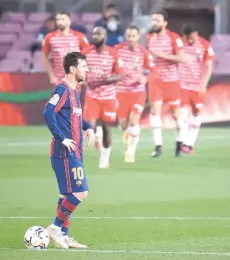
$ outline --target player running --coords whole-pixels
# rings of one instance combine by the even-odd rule
[[[192,112],[192,116],[191,120],[189,124],[188,134],[186,139],[182,148],[183,152],[188,153],[192,153],[200,129],[201,123],[201,111],[204,105],[204,99],[203,97],[206,90],[207,85],[211,77],[213,64],[214,52],[209,42],[204,39],[200,37],[197,29],[193,24],[186,24],[183,28],[183,40],[185,55],[189,56],[189,63],[180,64],[180,70],[182,93],[182,106],[186,117],[188,118],[188,108],[190,107]]]
[[[103,144],[100,153],[99,168],[104,169],[109,168],[109,161],[111,150],[111,133],[110,124],[115,122],[116,118],[116,88],[115,83],[123,78],[120,74],[122,65],[118,58],[115,50],[110,47],[105,45],[107,36],[106,30],[102,27],[95,27],[92,34],[92,46],[82,51],[87,56],[87,61],[89,68],[89,72],[87,76],[87,86],[85,98],[84,111],[84,116],[86,120],[88,120],[95,129],[97,120],[102,119],[103,139]]]
[[[63,58],[67,53],[72,52],[76,52],[80,51],[88,46],[88,42],[84,34],[75,31],[70,29],[71,21],[70,14],[66,12],[57,13],[56,18],[57,30],[48,34],[45,38],[42,46],[43,58],[44,65],[48,73],[49,79],[50,79],[50,83],[54,85],[64,77]],[[49,59],[52,58],[53,62]]]
[[[181,154],[181,146],[185,130],[184,121],[180,115],[180,87],[179,78],[178,63],[183,62],[184,58],[182,49],[183,45],[181,38],[175,33],[167,29],[168,19],[168,14],[164,11],[160,11],[153,14],[152,19],[152,33],[147,36],[147,43],[148,49],[152,52],[156,66],[160,74],[160,81],[157,85],[155,80],[151,79],[151,73],[149,79],[149,97],[151,106],[150,125],[152,129],[153,139],[155,146],[155,150],[152,154],[153,157],[157,157],[161,155],[162,151],[162,130],[161,113],[163,102],[168,102],[171,108],[173,117],[176,121],[177,130],[176,147],[176,151],[175,155],[178,156]]]
[[[77,84],[85,80],[88,69],[85,56],[78,52],[73,52],[66,55],[64,59],[64,69],[66,74],[64,79],[55,86],[53,93],[44,110],[44,117],[48,127],[53,136],[51,147],[51,163],[57,179],[61,198],[59,198],[59,206],[57,214],[53,222],[47,229],[48,234],[58,247],[65,248],[86,248],[86,246],[80,244],[68,236],[68,227],[64,224],[69,223],[71,215],[79,205],[88,195],[88,185],[84,170],[82,150],[83,136],[83,130],[85,130],[88,137],[88,146],[94,145],[94,131],[89,123],[82,119],[82,111]]]
[[[148,69],[152,70],[154,67],[153,58],[149,51],[148,51],[142,46],[138,43],[140,36],[139,28],[135,26],[131,26],[127,28],[125,36],[126,38],[126,42],[115,46],[118,52],[118,56],[121,57],[123,64],[123,68],[125,72],[125,76],[123,80],[117,83],[117,99],[119,103],[118,108],[118,113],[119,123],[121,128],[124,132],[124,136],[127,140],[128,145],[124,161],[128,163],[135,162],[135,154],[137,145],[139,141],[140,131],[140,118],[144,108],[145,101],[146,95],[145,84],[144,69]]]

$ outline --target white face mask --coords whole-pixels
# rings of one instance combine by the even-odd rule
[[[107,27],[110,31],[114,31],[113,32],[117,30],[118,26],[118,22],[116,21],[111,21],[107,23]]]

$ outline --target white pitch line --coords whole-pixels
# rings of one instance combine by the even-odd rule
[[[230,252],[195,252],[191,251],[186,252],[174,251],[159,251],[139,250],[101,250],[97,249],[93,250],[87,249],[80,250],[70,249],[66,250],[62,249],[50,249],[41,251],[39,252],[51,252],[49,251],[56,252],[79,252],[77,253],[85,252],[94,253],[111,254],[115,254],[119,253],[123,254],[127,253],[138,254],[146,254],[165,255],[189,255],[204,256],[202,255],[211,256],[224,256],[228,257],[230,256]],[[5,248],[0,248],[0,250],[6,250],[25,251],[31,251],[27,249],[23,249]]]
[[[175,217],[151,216],[141,217],[143,216],[132,216],[128,217],[120,216],[122,217],[106,216],[91,216],[93,217],[87,216],[76,216],[71,218],[72,219],[86,219],[99,220],[103,219],[120,220],[186,220],[193,220],[197,221],[201,220],[212,220],[229,221],[230,219],[230,217],[179,217],[175,216]],[[32,219],[51,219],[54,217],[34,216],[0,216],[0,219],[17,219],[21,220]]]

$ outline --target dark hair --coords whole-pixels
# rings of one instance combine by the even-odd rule
[[[158,14],[162,15],[165,21],[168,21],[168,12],[164,10],[160,10],[155,12],[154,13],[154,14]]]
[[[65,15],[69,17],[70,18],[71,18],[71,14],[69,12],[65,12],[63,11],[61,12],[57,12],[56,16],[57,15],[60,14],[61,15]]]
[[[85,60],[86,58],[86,56],[79,52],[73,52],[69,53],[64,57],[63,66],[66,74],[70,73],[70,66],[76,66],[74,67],[78,66],[79,62],[79,60]]]
[[[127,27],[127,30],[136,30],[139,34],[140,30],[139,27],[135,25],[131,25]]]
[[[188,24],[184,24],[182,28],[182,35],[186,35],[187,36],[191,34],[192,32],[196,32],[198,31],[195,25],[196,24],[190,23],[186,23]]]
[[[106,9],[117,9],[117,5],[113,3],[108,4],[105,8]]]

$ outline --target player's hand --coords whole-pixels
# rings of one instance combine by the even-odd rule
[[[74,140],[70,139],[64,139],[62,142],[62,143],[69,151],[70,152],[72,151],[70,150],[75,151],[75,146],[76,142]]]
[[[89,129],[85,131],[85,134],[88,139],[87,145],[86,146],[90,148],[94,146],[95,140],[95,134],[93,129]]]
[[[51,75],[50,78],[50,82],[52,85],[56,85],[58,82],[58,78],[53,75]]]

